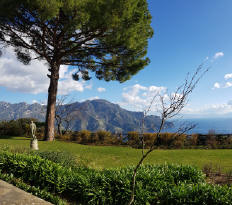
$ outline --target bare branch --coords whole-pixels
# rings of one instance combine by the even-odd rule
[[[142,156],[135,168],[133,172],[132,181],[131,192],[131,196],[130,200],[128,204],[130,205],[134,202],[135,192],[136,177],[137,171],[142,164],[143,162],[150,153],[155,149],[155,145],[159,146],[161,141],[160,137],[166,121],[176,116],[182,111],[185,106],[188,99],[189,95],[194,89],[198,83],[199,81],[205,74],[209,69],[209,68],[204,69],[204,63],[202,63],[196,70],[192,76],[193,77],[189,78],[190,74],[188,73],[186,79],[185,77],[184,83],[179,86],[175,91],[175,92],[168,95],[167,94],[161,95],[159,93],[159,97],[160,103],[159,101],[160,108],[161,122],[157,132],[157,138],[150,147],[146,153],[144,153],[144,149],[143,148],[142,155]],[[175,138],[182,135],[195,127],[195,125],[188,125],[190,126],[180,127],[174,135]],[[144,126],[144,116],[149,112],[150,112],[153,102],[154,104],[154,100],[157,96],[155,95],[150,104],[148,108],[144,114],[142,121],[142,126]],[[144,128],[142,127],[142,132]],[[144,140],[143,142],[143,147],[144,145]]]

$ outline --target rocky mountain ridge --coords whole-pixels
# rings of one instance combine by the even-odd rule
[[[97,99],[99,100],[89,100],[82,102],[77,102],[62,106],[68,106],[70,114],[72,117],[72,130],[79,130],[86,129],[92,131],[101,130],[105,130],[113,132],[120,132],[137,131],[140,129],[143,112],[137,112],[129,111],[120,107],[118,104],[114,104],[105,100]],[[45,121],[46,106],[37,103],[31,104],[24,103],[19,103],[13,104],[5,102],[0,102],[0,120],[13,120],[21,118],[35,118],[41,121]],[[161,120],[158,116],[150,115],[145,118],[145,123],[144,132],[154,132],[154,129],[159,126]],[[167,122],[165,127],[171,127],[173,123]]]

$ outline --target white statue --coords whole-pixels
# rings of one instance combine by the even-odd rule
[[[36,130],[36,124],[32,121],[31,120],[30,129],[31,127],[32,138],[35,139],[36,139],[36,134],[35,136]]]
[[[38,147],[38,141],[36,137],[36,125],[32,120],[30,126],[32,135],[31,144],[30,145],[31,149],[36,150],[40,149]]]

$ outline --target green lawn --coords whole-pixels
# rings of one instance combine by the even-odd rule
[[[51,142],[39,141],[39,147],[41,151],[47,150],[66,151],[76,155],[83,162],[89,166],[97,169],[119,167],[136,164],[141,156],[141,150],[131,148],[127,147],[107,146],[91,146],[76,144],[76,143],[57,141]],[[232,170],[232,149],[205,150],[195,149],[180,149],[178,150],[155,150],[145,161],[145,163],[160,164],[167,162],[167,163],[184,164],[194,165],[200,168],[207,164],[211,163],[215,166],[220,166],[224,172]],[[30,140],[22,137],[14,137],[6,139],[2,139],[0,136],[0,146],[7,145],[11,147],[16,147],[20,149],[28,148],[30,144]]]

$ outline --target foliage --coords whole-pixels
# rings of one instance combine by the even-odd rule
[[[84,144],[89,142],[90,140],[91,132],[87,130],[83,130],[79,132],[78,133],[77,137],[78,137],[82,140],[79,142]]]
[[[203,146],[206,148],[219,148],[228,149],[232,148],[232,139],[231,135],[221,135],[210,132],[204,135],[196,134],[186,135],[184,134],[178,135],[174,133],[160,133],[160,148],[197,148]],[[88,130],[83,130],[74,132],[70,131],[63,135],[56,138],[67,141],[74,141],[81,144],[106,145],[128,145],[134,148],[141,148],[140,134],[136,131],[130,132],[123,136],[122,134],[113,134],[107,131],[101,130],[96,132],[92,132]],[[33,118],[22,118],[17,120],[5,121],[0,122],[0,136],[30,136],[30,124],[31,120],[35,121],[37,126],[37,130],[36,135],[38,139],[43,139],[44,135],[44,122],[39,122]],[[144,140],[145,148],[149,148],[157,139],[157,133],[144,133]]]
[[[76,157],[68,152],[60,151],[39,151],[39,152],[32,153],[41,157],[41,158],[49,160],[56,163],[60,164],[64,167],[70,167],[75,168],[77,165],[77,157]]]
[[[46,191],[46,189],[42,190],[40,188],[33,186],[31,186],[27,184],[20,178],[15,178],[13,174],[9,174],[3,173],[0,172],[0,179],[4,180],[5,181],[12,184],[21,189],[34,195],[52,203],[56,205],[63,205],[67,204],[66,201],[63,200],[57,196],[52,195],[50,192]]]
[[[14,47],[18,57],[23,63],[29,63],[30,57],[27,51],[32,50],[41,58],[46,59],[50,64],[52,59],[58,63],[78,66],[89,69],[95,72],[98,78],[108,80],[117,80],[124,81],[148,64],[149,60],[145,58],[148,38],[152,37],[153,31],[150,25],[151,21],[151,17],[146,0],[115,0],[111,1],[105,0],[97,2],[93,0],[80,1],[68,0],[50,0],[49,3],[39,0],[33,1],[29,0],[11,1],[2,0],[0,6],[1,10],[0,27],[0,40]],[[25,41],[21,36],[17,36],[15,31],[24,35],[32,41]],[[5,37],[10,35],[11,39],[9,42]],[[48,42],[48,40],[53,39],[57,42]],[[85,77],[86,72],[82,72],[82,76]],[[48,47],[53,46],[54,51]],[[12,29],[7,26],[12,24]],[[55,37],[50,34],[56,34]],[[44,51],[41,52],[40,47]]]
[[[198,142],[198,139],[199,135],[197,134],[193,134],[187,138],[186,141],[186,145],[189,146],[196,146]]]
[[[107,144],[109,144],[111,140],[112,143],[112,134],[109,132],[104,130],[100,130],[96,132],[97,137],[98,135],[99,142],[103,144],[105,142]]]
[[[139,133],[135,131],[130,131],[132,132],[128,132],[127,135],[127,142],[130,146],[134,147],[138,147],[136,148],[140,147],[141,142],[140,144],[140,142]]]
[[[90,80],[89,72],[93,72],[98,79],[103,79],[107,81],[115,80],[123,82],[129,79],[139,71],[149,64],[149,58],[145,57],[147,53],[148,41],[153,35],[153,30],[150,25],[151,23],[151,16],[148,7],[147,0],[100,0],[102,1],[88,0],[81,1],[75,0],[22,0],[16,1],[10,0],[0,0],[0,43],[6,46],[12,46],[19,60],[26,65],[32,60],[31,52],[34,54],[36,59],[45,60],[49,66],[48,71],[51,72],[47,75],[50,79],[50,83],[48,91],[48,97],[46,121],[45,132],[45,138],[50,141],[54,140],[54,127],[55,109],[60,67],[62,65],[71,65],[77,67],[73,76],[73,80],[79,80],[80,77],[85,80]]]
[[[206,205],[210,204],[221,205],[227,204],[231,204],[232,200],[232,189],[226,186],[211,185],[203,183],[204,184],[183,184],[185,183],[181,184],[182,185],[172,187],[169,189],[163,190],[157,198],[158,198],[158,203],[161,204],[179,205],[198,204]],[[154,202],[157,203],[157,201]]]
[[[37,120],[33,118],[21,118],[16,120],[4,121],[0,122],[0,137],[1,135],[4,136],[4,135],[11,136],[20,136],[24,135],[26,136],[30,136],[30,122],[33,121],[37,124]]]
[[[40,192],[48,198],[51,196],[42,191],[45,189],[51,193],[71,199],[81,204],[127,204],[130,193],[130,179],[133,171],[133,167],[117,169],[111,169],[99,171],[87,168],[81,167],[75,169],[62,167],[61,165],[39,157],[25,154],[15,154],[7,152],[0,152],[0,162],[1,176],[4,176],[5,173],[19,179],[23,183],[28,183],[28,190],[43,190]],[[202,172],[190,166],[174,165],[166,165],[157,166],[149,165],[143,166],[138,170],[137,177],[135,204],[187,204],[191,202],[197,203],[200,201],[206,203],[208,199],[212,204],[222,204],[231,200],[232,189],[227,187],[221,187],[205,184],[204,176]],[[29,188],[33,186],[37,188]],[[62,159],[64,157],[57,157]]]
[[[143,136],[144,134],[144,138],[145,148],[149,147],[154,144],[155,141],[156,143],[156,139],[157,135],[154,133],[144,133]]]
[[[203,135],[197,134],[193,134],[189,135],[183,134],[170,133],[164,132],[166,133],[160,133],[160,140],[159,147],[164,149],[177,148],[200,148],[200,146],[204,146],[204,148],[223,148],[225,149],[232,148],[232,139],[231,135],[224,135],[226,136],[218,135],[213,136],[210,134]],[[107,145],[128,145],[134,148],[142,148],[141,140],[141,136],[138,132],[134,131],[129,132],[123,136],[122,134],[113,134],[109,132],[102,130],[95,132],[91,132],[87,130],[83,130],[75,132],[70,132],[63,136],[58,139],[74,141],[81,144],[87,144],[100,145],[98,144]],[[144,147],[149,148],[152,144],[157,142],[157,133],[144,133]]]
[[[125,144],[123,142],[122,136],[113,134],[107,131],[103,130],[99,130],[95,132],[91,132],[87,130],[80,130],[82,131],[72,132],[71,131],[72,135],[71,139],[76,142],[81,144],[85,144],[104,145],[121,145]],[[67,135],[62,136],[62,140],[65,140],[65,136],[66,136]]]

